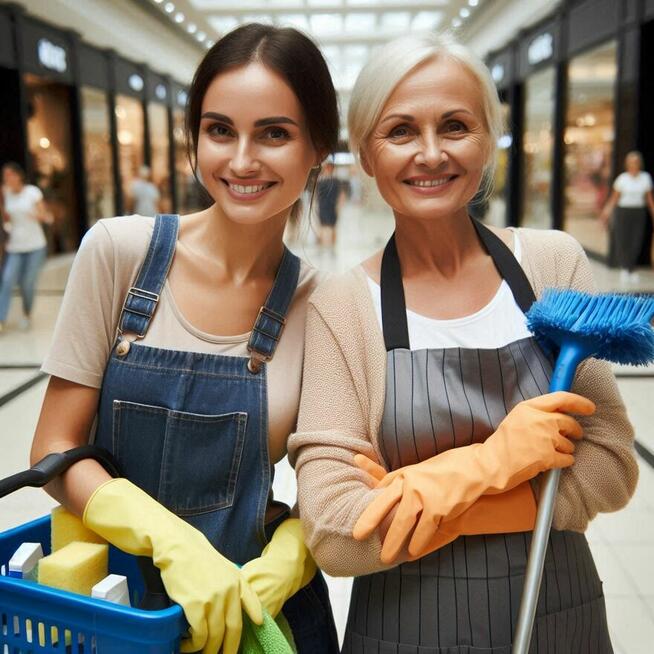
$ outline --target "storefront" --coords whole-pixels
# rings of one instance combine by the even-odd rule
[[[646,23],[648,16],[654,17],[654,0],[629,0],[619,3],[608,0],[567,0],[554,15],[523,34],[506,48],[488,57],[489,67],[496,80],[501,99],[506,103],[512,132],[508,166],[502,160],[502,150],[496,188],[503,189],[506,170],[508,178],[503,197],[507,206],[506,224],[563,229],[575,236],[591,256],[607,261],[610,251],[610,232],[602,227],[598,216],[610,193],[613,178],[621,171],[624,154],[633,149],[641,149],[650,168],[654,165],[654,139],[646,128],[647,117],[654,109],[651,93],[639,72],[649,65],[643,53],[648,47],[647,31],[654,23]],[[508,82],[500,73],[512,66],[516,72]],[[649,252],[649,241],[642,247]]]
[[[50,253],[66,252],[76,249],[85,231],[101,218],[130,212],[133,206],[132,185],[144,166],[148,166],[161,195],[160,211],[177,211],[175,169],[182,169],[182,162],[177,163],[176,152],[171,146],[173,135],[172,112],[173,102],[182,115],[182,141],[185,88],[142,65],[126,60],[112,51],[99,49],[81,41],[79,34],[58,28],[29,16],[19,5],[0,5],[0,86],[3,90],[3,101],[0,105],[0,164],[14,160],[26,169],[28,181],[41,187],[53,220],[46,228]],[[177,98],[173,98],[172,85],[177,89]]]

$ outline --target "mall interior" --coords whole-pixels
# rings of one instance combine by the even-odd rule
[[[654,97],[651,61],[654,57],[654,0],[239,0],[19,0],[0,4],[0,165],[15,161],[25,172],[26,182],[40,188],[49,219],[43,227],[48,255],[39,274],[30,320],[22,314],[19,289],[15,288],[0,340],[0,479],[28,467],[30,446],[49,377],[39,369],[48,350],[71,266],[83,236],[98,220],[135,213],[134,182],[145,168],[157,195],[156,212],[185,214],[207,207],[207,200],[189,164],[185,128],[186,94],[198,62],[222,35],[242,24],[252,22],[296,27],[310,35],[322,49],[337,90],[342,123],[334,173],[344,189],[337,223],[335,248],[323,243],[315,205],[285,237],[290,249],[325,274],[345,272],[383,247],[393,230],[393,214],[349,150],[346,117],[352,88],[363,65],[385,42],[407,33],[448,30],[486,62],[499,93],[506,129],[498,141],[498,160],[490,195],[471,204],[470,213],[493,226],[564,230],[578,240],[585,251],[600,291],[633,294],[654,293],[652,220],[646,221],[635,266],[628,274],[615,264],[611,232],[600,219],[617,176],[625,170],[625,155],[637,149],[642,155],[643,171],[654,171]],[[635,453],[641,473],[635,495],[625,509],[596,516],[586,534],[602,581],[613,648],[616,654],[647,654],[654,649],[654,434],[650,401],[654,394],[654,366],[632,368],[615,364],[613,370],[635,432]],[[40,489],[26,488],[0,500],[0,532],[46,514],[56,503]],[[345,629],[352,582],[349,578],[327,578],[339,637]],[[278,464],[273,487],[277,499],[295,504],[295,473],[285,460]]]

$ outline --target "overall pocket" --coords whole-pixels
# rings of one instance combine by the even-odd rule
[[[171,511],[183,517],[212,511],[232,506],[247,427],[247,413],[243,412],[209,415],[170,410],[166,408],[118,400],[114,400],[112,437],[113,451],[119,463],[123,475],[154,497]]]

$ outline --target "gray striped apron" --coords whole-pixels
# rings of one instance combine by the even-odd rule
[[[520,602],[531,532],[493,535],[463,536],[429,555],[382,572],[355,578],[343,649],[345,654],[509,654]],[[422,461],[449,449],[484,441],[518,402],[547,392],[552,365],[532,338],[526,338],[497,349],[446,348],[410,351],[403,287],[394,236],[385,249],[382,265],[382,319],[387,352],[386,394],[380,441],[387,468],[392,470]],[[530,654],[611,654],[612,648],[608,632],[602,587],[584,534],[567,531],[551,531]],[[473,220],[481,241],[522,309],[525,313],[535,298],[526,276],[510,251],[490,230]]]

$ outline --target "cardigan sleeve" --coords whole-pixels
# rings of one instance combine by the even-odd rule
[[[373,458],[378,458],[369,433],[369,403],[351,373],[352,353],[345,355],[334,332],[314,304],[309,302],[307,313],[304,373],[297,432],[291,436],[288,443],[289,459],[295,468],[298,484],[298,503],[308,545],[319,567],[332,576],[351,576],[368,574],[390,567],[380,563],[381,542],[376,532],[366,541],[360,542],[353,539],[352,530],[357,519],[379,491],[370,490],[365,481],[364,473],[353,463],[354,454],[361,453]],[[347,298],[342,296],[339,311],[348,324],[339,326],[351,332],[345,347],[356,347],[356,319],[352,314],[347,321]],[[365,335],[360,335],[358,347],[364,357]]]
[[[609,362],[590,358],[578,367],[572,390],[594,401],[597,407],[594,415],[580,419],[584,432],[584,437],[576,447],[574,466],[563,470],[553,520],[554,529],[584,531],[597,513],[615,511],[625,506],[634,492],[638,478],[638,467],[633,452],[634,430],[628,418]],[[568,239],[574,248],[573,257],[575,262],[568,284],[572,288],[588,292],[597,292],[589,263],[580,245],[572,238]]]

